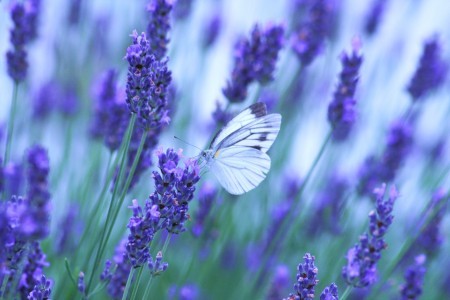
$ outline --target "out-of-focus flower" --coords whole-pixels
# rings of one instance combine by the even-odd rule
[[[28,165],[27,174],[28,184],[27,197],[26,199],[29,204],[29,215],[35,223],[35,228],[30,234],[31,239],[44,239],[49,233],[50,211],[50,194],[48,188],[48,176],[50,168],[49,160],[47,152],[43,147],[36,145],[29,149],[27,156]]]
[[[75,249],[78,244],[79,238],[79,234],[81,230],[81,226],[80,221],[77,217],[79,216],[79,210],[78,206],[74,203],[72,203],[67,210],[66,214],[62,217],[59,223],[59,228],[55,244],[55,249],[56,253],[61,254],[65,252],[69,252]]]
[[[234,67],[230,79],[223,90],[223,94],[231,102],[240,102],[244,101],[247,95],[247,91],[248,85],[254,81],[258,81],[262,85],[269,83],[273,80],[273,74],[278,57],[278,54],[283,45],[284,33],[284,26],[270,24],[263,30],[257,25],[253,28],[250,39],[241,39],[237,44],[235,50],[235,58]]]
[[[419,299],[420,295],[422,294],[422,290],[424,278],[426,270],[424,264],[426,260],[426,256],[422,254],[415,258],[415,263],[407,268],[404,274],[405,284],[401,288],[401,299],[404,300]]]
[[[132,267],[131,263],[128,257],[126,250],[127,239],[123,239],[118,245],[115,250],[113,260],[116,267],[114,274],[110,274],[109,276],[105,277],[105,280],[110,279],[110,281],[107,287],[107,291],[109,296],[114,299],[121,299],[125,289],[127,280]]]
[[[333,283],[329,286],[325,287],[325,288],[321,294],[320,296],[320,300],[338,300],[338,288],[336,284],[334,283]]]
[[[444,83],[447,74],[448,66],[442,57],[441,50],[441,46],[437,37],[432,37],[425,42],[422,55],[420,59],[419,65],[408,86],[407,89],[412,98],[412,101],[417,101],[421,99]]]
[[[194,224],[192,228],[192,233],[197,237],[201,236],[204,230],[205,221],[209,214],[213,203],[217,195],[217,188],[209,182],[204,183],[199,192],[198,199],[199,203],[197,212],[194,218]]]
[[[106,260],[104,269],[103,270],[100,276],[100,280],[102,281],[106,281],[111,279],[112,278],[111,269],[111,264],[112,264],[110,260]]]
[[[277,104],[279,99],[278,95],[273,92],[269,91],[263,91],[259,100],[261,102],[265,103],[266,105],[267,111],[271,111],[275,108]]]
[[[3,187],[5,192],[5,196],[8,197],[15,195],[21,195],[24,188],[23,180],[24,180],[23,168],[21,164],[14,163],[10,161],[3,169],[3,180],[4,184]]]
[[[51,281],[47,279],[43,274],[40,279],[36,284],[33,289],[29,294],[27,297],[28,300],[43,300],[50,299],[51,297],[51,285],[52,285]]]
[[[342,70],[339,76],[340,80],[338,85],[335,91],[333,99],[328,108],[328,119],[333,129],[333,137],[335,141],[342,141],[347,138],[351,130],[356,119],[356,115],[355,104],[356,106],[355,94],[356,86],[359,79],[359,70],[362,63],[362,56],[360,53],[360,43],[359,39],[354,39],[352,45],[353,47],[351,56],[344,52],[341,54]]]
[[[373,35],[377,30],[379,26],[380,22],[380,19],[382,19],[384,14],[386,5],[388,1],[389,0],[373,0],[365,22],[364,30],[369,36]]]
[[[168,293],[168,299],[173,300],[192,300],[201,299],[200,296],[200,290],[198,286],[193,284],[187,284],[185,285],[180,287],[174,286],[170,287]]]
[[[312,62],[321,51],[330,27],[331,16],[333,12],[333,6],[334,4],[332,0],[315,0],[313,4],[310,6],[310,10],[306,21],[294,34],[292,41],[292,46],[294,51],[300,60],[303,66],[307,66],[312,63]]]
[[[70,0],[69,8],[68,21],[69,25],[71,25],[73,26],[78,24],[80,20],[82,1],[83,0]]]
[[[173,0],[150,0],[150,1],[147,7],[150,15],[149,17],[150,19],[147,28],[147,35],[149,38],[149,52],[155,56],[157,60],[161,60],[166,54],[169,41],[168,35],[170,28],[170,13],[172,10]]]
[[[28,255],[26,259],[22,274],[19,281],[18,290],[20,292],[22,299],[25,299],[32,291],[35,286],[40,284],[42,280],[43,272],[43,268],[50,266],[46,259],[46,256],[41,249],[39,242],[32,242],[29,246],[29,250]]]
[[[220,14],[216,13],[212,15],[212,16],[205,24],[202,40],[203,46],[204,48],[208,48],[214,44],[218,37],[222,26],[222,20]]]
[[[96,97],[96,101],[94,109],[94,114],[90,128],[90,133],[93,138],[102,138],[106,136],[105,132],[108,130],[107,124],[109,118],[113,118],[116,116],[110,114],[114,113],[111,110],[117,100],[117,70],[111,69],[106,71],[98,85],[98,91]]]
[[[129,64],[126,89],[127,97],[126,101],[131,112],[136,113],[140,124],[145,130],[157,129],[169,123],[170,119],[168,116],[167,103],[167,99],[168,87],[171,82],[171,73],[167,67],[167,59],[163,60],[157,60],[154,55],[154,51],[151,47],[151,44],[144,32],[139,36],[135,30],[132,35],[133,43],[127,49],[126,58]]]
[[[376,210],[369,213],[369,232],[359,237],[359,243],[357,244],[347,252],[347,265],[342,268],[342,276],[346,282],[354,287],[366,287],[373,284],[377,279],[377,274],[376,265],[381,257],[381,252],[387,245],[383,239],[384,234],[391,223],[393,218],[392,214],[393,205],[398,196],[396,189],[392,187],[386,200],[384,199],[386,191],[386,185],[384,184],[379,188],[375,189],[374,193],[376,200]]]
[[[38,120],[43,120],[49,116],[51,112],[55,109],[59,102],[62,96],[62,92],[58,84],[53,81],[48,81],[39,87],[37,91],[33,94],[33,110],[32,117]]]
[[[110,105],[107,116],[105,114],[106,120],[104,127],[103,125],[104,131],[104,140],[105,144],[111,152],[118,150],[121,144],[129,122],[131,117],[131,116],[126,103],[118,99]]]
[[[232,118],[233,116],[232,114],[226,111],[218,101],[216,101],[216,108],[213,113],[212,115],[214,122],[214,127],[220,128],[221,127],[228,123]]]
[[[266,298],[268,300],[278,300],[283,298],[284,292],[290,281],[290,276],[288,267],[285,265],[279,265],[276,269],[269,290],[268,294]]]
[[[294,286],[295,294],[290,294],[287,299],[298,300],[302,300],[313,299],[315,295],[315,287],[318,283],[317,276],[318,270],[314,263],[315,257],[310,254],[311,253],[306,253],[303,258],[305,262],[298,265],[297,282]]]

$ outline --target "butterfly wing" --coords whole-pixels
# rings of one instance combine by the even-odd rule
[[[249,191],[256,187],[265,179],[266,175],[270,169],[271,161],[269,156],[265,153],[256,149],[243,146],[233,146],[221,149],[215,154],[213,162],[210,167],[211,170],[221,184],[228,192],[235,195],[239,195]]]
[[[251,122],[234,131],[228,136],[223,139],[217,147],[219,150],[227,147],[236,146],[247,147],[256,149],[266,153],[272,145],[276,138],[279,132],[281,124],[281,114],[270,114],[255,119]]]
[[[253,104],[233,118],[234,119],[230,120],[226,126],[216,134],[211,143],[209,148],[212,149],[217,147],[225,138],[229,136],[234,132],[247,125],[251,123],[256,119],[263,116],[267,114],[266,106],[263,102],[258,102]]]

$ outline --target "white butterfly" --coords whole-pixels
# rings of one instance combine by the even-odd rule
[[[209,149],[201,152],[201,160],[206,162],[206,164],[224,188],[230,193],[235,195],[239,195],[249,191],[256,187],[265,179],[266,175],[270,169],[271,163],[270,157],[266,154],[276,138],[280,129],[281,121],[281,114],[267,114],[266,106],[264,103],[258,102],[245,109],[231,120],[216,134],[211,143]]]

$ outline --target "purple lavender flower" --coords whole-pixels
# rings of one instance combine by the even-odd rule
[[[112,108],[117,100],[117,70],[111,69],[106,71],[99,85],[99,89],[97,93],[95,106],[94,111],[94,115],[90,129],[91,136],[94,138],[102,138],[106,136],[105,132],[109,129],[107,126],[108,120],[110,117],[114,119],[115,115],[110,115],[112,112]]]
[[[441,231],[441,224],[444,217],[447,208],[448,198],[443,188],[439,188],[441,189],[436,190],[432,198],[432,202],[429,210],[432,214],[432,218],[420,234],[417,240],[417,246],[424,251],[429,255],[435,254],[440,248],[444,240],[444,236]],[[438,210],[435,213],[434,210]]]
[[[30,206],[29,214],[35,223],[35,227],[31,235],[31,239],[43,239],[49,234],[50,204],[50,194],[48,189],[49,160],[46,150],[40,146],[36,145],[29,149],[27,157],[28,163],[27,177],[28,181],[27,200]]]
[[[83,295],[85,294],[85,283],[84,278],[85,276],[83,272],[80,272],[78,278],[77,288],[79,292]]]
[[[104,127],[104,140],[105,144],[111,152],[119,149],[131,117],[131,116],[126,103],[119,100],[114,101],[116,102],[111,103],[110,107],[108,107],[108,111]]]
[[[336,284],[334,283],[330,284],[332,285],[326,287],[323,291],[320,296],[320,300],[338,300],[338,288]]]
[[[28,13],[28,20],[29,24],[28,24],[30,32],[30,39],[31,41],[36,39],[38,35],[37,31],[39,23],[39,17],[41,13],[41,0],[28,0],[30,1],[26,2],[25,3]]]
[[[202,39],[203,45],[204,48],[208,48],[212,46],[214,44],[218,37],[222,26],[222,22],[220,14],[216,13],[212,15],[212,16],[205,25]]]
[[[366,19],[366,22],[364,28],[365,32],[370,36],[374,34],[379,26],[380,20],[383,17],[387,0],[373,0],[370,9],[369,13]]]
[[[219,127],[220,127],[228,123],[232,118],[233,117],[231,113],[227,112],[217,100],[216,103],[216,108],[213,113],[212,115],[214,122],[214,127],[218,126]]]
[[[62,93],[61,89],[57,83],[53,81],[49,81],[41,86],[39,88],[33,97],[33,110],[32,117],[38,120],[43,120],[50,115],[50,114],[55,108],[59,102],[62,97]]]
[[[422,294],[422,290],[424,278],[426,270],[424,264],[426,260],[426,256],[422,254],[415,258],[415,263],[409,267],[407,269],[404,274],[405,284],[401,288],[401,300],[419,299],[420,295]]]
[[[164,272],[168,267],[168,263],[162,261],[163,258],[162,253],[163,252],[159,251],[156,256],[154,260],[153,259],[151,256],[149,257],[148,264],[149,269],[152,276],[157,276]]]
[[[105,276],[105,280],[110,279],[110,281],[107,287],[107,291],[109,296],[114,299],[121,299],[126,286],[127,279],[131,270],[132,266],[127,254],[126,249],[127,239],[123,239],[118,245],[115,250],[113,260],[116,267],[115,273],[106,277]]]
[[[311,5],[308,17],[305,23],[297,31],[293,37],[292,46],[294,51],[300,60],[303,66],[308,66],[315,58],[323,48],[324,42],[330,26],[331,14],[332,14],[333,4],[331,0],[315,0],[313,4]]]
[[[11,15],[14,25],[10,32],[10,40],[14,50],[9,50],[6,55],[7,59],[7,69],[9,76],[16,82],[22,82],[26,77],[28,66],[27,57],[27,53],[25,50],[25,46],[30,42],[32,35],[29,24],[29,15],[23,3],[14,3],[11,11]]]
[[[199,204],[198,203],[199,208],[194,219],[195,222],[192,228],[192,232],[195,237],[201,236],[203,232],[206,219],[212,207],[214,201],[217,195],[217,188],[207,181],[201,188],[199,192],[198,200]]]
[[[66,117],[70,117],[76,114],[79,110],[79,101],[75,86],[73,85],[68,85],[62,89],[62,93],[57,109]]]
[[[263,30],[257,25],[253,28],[250,40],[246,39],[241,39],[235,48],[235,64],[231,76],[231,80],[227,81],[227,86],[223,89],[223,93],[231,103],[244,101],[247,95],[247,91],[248,85],[254,81],[257,81],[263,85],[268,83],[273,80],[273,74],[279,51],[283,44],[284,26],[280,25],[274,25],[270,24]]]
[[[325,229],[334,234],[339,234],[341,230],[339,224],[344,198],[348,189],[348,183],[346,179],[337,174],[331,174],[325,181],[326,185],[320,193],[315,202],[315,207],[311,214],[312,217],[309,223],[308,232],[312,237],[322,230]]]
[[[71,25],[76,25],[79,23],[81,11],[82,0],[71,0],[70,3],[69,8],[68,23]]]
[[[353,47],[351,56],[344,52],[341,54],[342,70],[339,76],[340,77],[340,81],[334,95],[333,99],[328,108],[328,119],[333,129],[333,137],[335,141],[342,141],[347,138],[352,128],[356,118],[355,103],[356,105],[355,94],[356,87],[359,77],[359,71],[362,61],[362,56],[360,53],[360,43],[359,39],[354,39],[352,45]]]
[[[184,169],[178,166],[179,162],[182,157],[181,150],[177,152],[169,148],[165,153],[161,150],[157,152],[159,160],[159,165],[160,173],[154,171],[153,176],[156,188],[154,193],[149,198],[149,202],[145,205],[149,209],[156,205],[160,213],[160,217],[165,220],[162,225],[168,232],[175,233],[179,233],[186,230],[184,223],[188,218],[188,203],[192,200],[196,184],[199,180],[199,167],[195,161],[191,160],[186,161]]]
[[[18,286],[18,290],[20,293],[23,300],[32,292],[35,285],[42,283],[43,268],[50,266],[46,259],[46,256],[43,252],[40,246],[39,242],[33,242],[28,246],[30,247],[29,251]]]
[[[40,279],[36,284],[33,289],[29,294],[27,297],[28,300],[43,300],[50,299],[51,295],[51,281],[46,279],[46,278],[43,274]]]
[[[420,59],[419,65],[408,86],[407,89],[412,98],[412,101],[417,101],[424,97],[444,83],[447,73],[447,65],[442,57],[441,50],[441,46],[437,38],[438,37],[432,37],[425,42],[422,55]]]
[[[398,196],[395,186],[391,188],[388,198],[384,199],[386,191],[386,185],[384,184],[379,188],[375,189],[374,193],[376,200],[376,210],[369,213],[369,232],[359,237],[359,243],[357,244],[347,252],[347,265],[342,268],[342,276],[346,282],[354,287],[366,287],[373,284],[377,278],[377,274],[376,265],[381,257],[381,252],[387,245],[383,239],[383,237],[388,227],[392,222],[393,216],[391,215],[394,202]]]
[[[144,214],[141,206],[138,205],[137,200],[133,200],[133,206],[129,207],[133,209],[133,215],[130,219],[129,223],[127,227],[131,230],[128,236],[128,240],[126,244],[126,249],[131,265],[135,268],[139,267],[145,264],[150,259],[149,245],[153,239],[155,233],[158,228],[158,224],[160,216],[159,212],[157,211],[155,206],[153,210],[146,211]]]
[[[268,300],[276,300],[283,299],[284,291],[288,285],[290,280],[289,278],[290,276],[288,267],[285,265],[278,265],[275,271],[274,277],[270,286],[268,294],[266,298]]]
[[[302,300],[313,299],[315,295],[315,287],[318,283],[317,276],[318,270],[314,263],[315,257],[308,253],[306,253],[303,258],[305,262],[298,265],[297,282],[294,286],[295,294],[290,294],[288,299]]]
[[[200,296],[200,290],[198,286],[193,284],[187,284],[185,285],[180,287],[174,286],[170,287],[168,293],[168,299],[175,300],[190,300],[201,299]]]
[[[171,120],[168,116],[167,103],[167,99],[168,87],[171,82],[171,73],[167,67],[167,59],[163,60],[157,60],[154,55],[154,49],[151,48],[151,44],[144,32],[139,36],[135,30],[132,35],[133,40],[133,44],[127,48],[127,53],[125,57],[129,64],[126,89],[128,106],[131,112],[136,113],[140,124],[146,130],[157,129],[167,124]]]
[[[168,33],[170,29],[170,13],[172,9],[172,0],[151,0],[147,8],[150,14],[150,18],[149,23],[147,27],[147,35],[149,38],[149,52],[155,56],[157,60],[161,60],[166,54],[167,50],[167,46],[169,42]]]

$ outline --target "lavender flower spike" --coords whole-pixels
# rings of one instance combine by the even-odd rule
[[[167,59],[159,61],[155,56],[150,42],[144,32],[139,36],[135,30],[132,35],[133,43],[127,49],[126,58],[129,64],[126,89],[127,98],[126,100],[129,108],[132,113],[136,113],[141,126],[146,130],[157,129],[169,123],[168,111],[167,106],[168,88],[172,80],[171,73],[167,67]]]
[[[149,43],[151,53],[155,56],[157,60],[161,60],[166,54],[167,50],[167,46],[169,42],[168,33],[170,29],[170,13],[172,10],[173,4],[173,0],[151,0],[147,8],[150,14],[150,20],[147,29],[147,35],[149,38]]]
[[[341,56],[342,70],[339,76],[341,78],[334,94],[333,100],[328,107],[328,119],[333,129],[333,138],[337,141],[342,141],[347,138],[352,128],[356,118],[355,103],[356,105],[355,94],[356,86],[359,79],[359,71],[362,61],[362,56],[360,53],[361,44],[359,39],[355,38],[352,42],[352,51],[351,56],[344,52]]]
[[[396,189],[392,187],[386,200],[385,200],[386,186],[384,183],[380,188],[375,189],[374,193],[376,197],[376,210],[369,213],[369,232],[361,236],[358,243],[347,252],[347,265],[342,268],[342,276],[347,283],[355,287],[366,287],[373,284],[377,278],[376,264],[381,257],[381,251],[388,246],[383,239],[384,234],[391,223],[393,218],[392,214],[393,204],[398,196]]]
[[[309,66],[323,48],[325,38],[328,33],[333,5],[331,0],[315,0],[311,7],[307,20],[303,26],[296,32],[292,42],[292,48],[300,60],[303,66]]]
[[[295,291],[296,289],[296,294],[290,294],[288,299],[299,300],[314,299],[315,293],[315,287],[318,283],[317,276],[318,270],[314,263],[315,257],[308,253],[306,253],[303,258],[304,258],[304,263],[298,265],[297,282],[294,286]]]
[[[338,288],[336,284],[334,283],[332,283],[332,284],[324,289],[320,296],[320,300],[337,300],[339,299],[338,294]]]
[[[438,37],[433,37],[425,42],[422,55],[420,59],[419,65],[407,89],[412,98],[413,101],[417,101],[424,97],[444,83],[447,73],[448,67],[442,57],[441,50],[441,46],[437,38]]]
[[[34,229],[30,233],[32,239],[44,239],[49,233],[50,211],[50,194],[48,189],[49,161],[47,151],[42,147],[37,145],[29,149],[27,158],[28,162],[28,166],[27,175],[28,181],[27,200],[30,206],[29,214],[35,225]]]
[[[404,274],[405,282],[401,289],[401,299],[404,300],[419,299],[420,295],[422,294],[422,290],[424,278],[426,270],[424,264],[426,260],[426,256],[422,254],[416,257],[414,265],[408,267]]]
[[[263,30],[257,25],[253,28],[250,39],[242,39],[237,43],[235,51],[235,62],[231,77],[223,91],[224,96],[231,102],[235,103],[244,101],[247,95],[247,88],[252,82],[257,81],[261,84],[267,84],[273,80],[273,74],[279,51],[283,45],[284,25],[274,25],[270,24]]]
[[[46,278],[43,274],[40,280],[34,287],[27,297],[28,300],[41,300],[50,299],[51,295],[51,281],[46,279]]]

